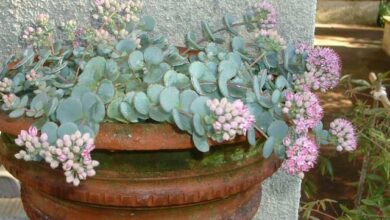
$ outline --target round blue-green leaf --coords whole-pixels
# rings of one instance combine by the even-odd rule
[[[237,71],[237,66],[234,62],[223,60],[218,67],[219,73],[218,85],[221,93],[226,97],[230,96],[229,95],[227,84],[229,80],[236,76],[238,69]]]
[[[247,133],[247,137],[248,143],[252,146],[256,145],[256,132],[254,128],[255,127],[252,127],[248,129]]]
[[[194,62],[190,65],[189,70],[191,78],[191,81],[194,88],[199,94],[203,94],[203,91],[199,81],[206,72],[208,70],[207,66],[204,63],[197,61],[195,62]]]
[[[17,118],[23,116],[24,112],[25,114],[25,109],[23,108],[18,108],[20,109],[16,109],[9,113],[9,117],[12,118]]]
[[[54,144],[58,137],[57,135],[58,125],[56,123],[52,122],[46,122],[41,129],[42,133],[46,133],[48,136],[48,142],[52,144],[53,142]]]
[[[105,107],[103,102],[100,98],[100,97],[95,94],[91,92],[88,92],[83,95],[81,99],[84,117],[86,117],[90,120],[95,121],[93,122],[99,123],[104,120],[105,114]]]
[[[173,70],[171,70],[167,71],[164,75],[164,85],[168,87],[171,86],[175,86],[176,82],[178,78],[178,74],[177,72]]]
[[[134,102],[134,106],[136,110],[140,113],[144,115],[147,115],[149,113],[149,109],[150,101],[146,94],[143,92],[138,92],[135,96],[133,102]]]
[[[153,31],[153,30],[155,27],[156,23],[153,17],[149,16],[142,16],[140,22],[141,29],[145,31]]]
[[[114,81],[118,78],[120,73],[119,71],[118,64],[113,60],[108,60],[106,64],[106,69],[105,73],[108,80]]]
[[[171,112],[174,107],[178,106],[180,98],[179,100],[179,97],[180,93],[178,89],[174,87],[167,87],[161,92],[160,97],[160,104],[163,110],[167,112]]]
[[[147,90],[147,94],[152,103],[158,103],[160,94],[164,88],[165,87],[159,84],[152,84],[150,85],[149,85]]]
[[[45,111],[46,115],[52,115],[56,110],[58,106],[59,102],[58,98],[55,97],[51,99],[50,100],[48,103],[45,107]]]
[[[277,104],[279,101],[281,97],[281,92],[278,90],[274,90],[274,92],[272,94],[272,102],[273,104]]]
[[[198,94],[194,91],[189,89],[184,91],[180,94],[180,108],[185,111],[188,112],[190,112],[190,107],[192,103],[198,96]]]
[[[187,126],[185,124],[185,120],[184,122],[183,117],[179,111],[176,108],[172,110],[172,115],[175,123],[178,128],[184,131],[188,130],[187,129]]]
[[[75,122],[81,119],[82,117],[82,104],[80,100],[72,97],[71,96],[70,98],[63,100],[58,107],[56,112],[57,118],[61,123],[62,124],[68,122]]]
[[[160,65],[156,65],[152,67],[150,67],[148,72],[145,74],[143,79],[145,83],[146,83],[150,84],[159,82],[163,77],[166,72],[170,67],[165,63],[161,63]]]
[[[204,37],[210,41],[215,41],[216,39],[213,33],[213,32],[210,27],[206,22],[202,21],[201,22],[202,31],[204,36]]]
[[[209,98],[204,96],[199,96],[201,97],[197,97],[191,104],[190,108],[191,112],[195,114],[197,113],[201,115],[201,116],[205,116],[209,114],[209,109],[207,105],[207,100],[208,102]]]
[[[103,80],[100,85],[97,91],[97,93],[104,103],[106,104],[110,102],[111,102],[114,97],[115,93],[115,88],[112,82],[113,81],[107,80]]]
[[[273,138],[272,136],[268,138],[263,147],[263,157],[265,158],[269,158],[271,155],[273,151],[274,141],[274,136]]]
[[[235,36],[232,40],[232,46],[233,50],[241,51],[245,51],[245,43],[243,38],[239,36]]]
[[[81,98],[85,93],[90,92],[91,92],[91,89],[87,88],[89,87],[81,86],[75,86],[72,90],[71,96],[75,98]]]
[[[138,122],[138,118],[136,110],[128,103],[126,102],[121,102],[119,108],[120,108],[120,112],[124,118],[128,121],[133,123],[137,123]]]
[[[200,151],[206,153],[204,152],[208,152],[210,150],[210,146],[209,146],[207,137],[205,136],[198,136],[197,134],[193,134],[192,137],[195,147]]]
[[[256,75],[254,75],[252,81],[253,86],[253,90],[258,101],[260,98],[261,90],[259,82],[259,77]]]
[[[163,60],[164,58],[163,51],[159,48],[155,46],[149,46],[144,52],[144,58],[147,63],[151,64],[156,65],[160,64]]]
[[[120,97],[116,98],[108,105],[107,110],[107,116],[112,119],[117,121],[126,123],[127,122],[121,113],[120,109],[120,105],[122,101]]]
[[[288,84],[288,82],[284,76],[280,75],[281,76],[278,76],[275,83],[276,87],[280,90],[284,89]]]
[[[129,53],[135,49],[136,49],[136,45],[133,40],[129,39],[124,39],[120,41],[119,42],[116,46],[116,50],[123,52],[125,52]]]
[[[199,61],[195,61],[190,65],[189,70],[191,77],[200,78],[204,75],[203,74],[207,71],[207,66],[203,63]]]
[[[197,112],[195,115],[194,113],[193,119],[193,123],[195,131],[199,136],[203,136],[205,135],[205,131],[204,124],[202,120],[202,118]]]
[[[141,70],[144,66],[144,56],[142,52],[140,51],[135,51],[131,53],[128,60],[129,66],[133,71],[137,71]]]
[[[69,122],[61,124],[57,131],[57,136],[61,138],[65,135],[71,135],[75,133],[78,129],[78,127],[75,123]]]
[[[268,135],[276,138],[281,140],[287,136],[288,132],[288,126],[285,121],[279,120],[272,122],[267,131]]]
[[[170,116],[170,114],[169,114],[162,109],[162,108],[158,106],[154,106],[150,108],[149,113],[150,118],[158,122],[164,122],[168,120]]]

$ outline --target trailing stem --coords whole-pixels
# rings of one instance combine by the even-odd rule
[[[360,205],[364,191],[365,181],[366,183],[366,178],[368,171],[369,160],[370,160],[371,149],[368,146],[367,152],[366,152],[364,157],[361,171],[359,180],[357,192],[356,197],[354,201],[354,205],[356,209],[359,205]],[[373,106],[375,108],[377,108],[379,103],[375,99]],[[372,124],[373,128],[375,126],[376,122],[376,117],[374,117]]]

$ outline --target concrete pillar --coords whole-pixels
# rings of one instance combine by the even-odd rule
[[[241,15],[244,10],[259,0],[144,0],[146,13],[154,17],[158,23],[157,31],[161,33],[169,36],[169,40],[181,46],[185,35],[190,30],[199,30],[199,25],[201,20],[205,20],[216,26],[220,26],[222,17],[225,12],[229,12],[237,16]],[[81,22],[87,22],[89,19],[90,0],[74,0],[70,1],[58,0],[2,0],[0,3],[0,18],[1,22],[0,41],[0,60],[4,58],[9,53],[18,49],[18,38],[21,31],[25,25],[31,22],[38,13],[47,13],[57,20],[62,20],[75,19]],[[283,171],[279,171],[269,179],[263,183],[263,189],[261,207],[255,219],[279,220],[284,219],[292,220],[298,218],[298,209],[299,205],[301,181],[299,178],[288,176]],[[316,0],[268,0],[275,6],[279,14],[279,22],[278,29],[287,41],[300,41],[312,43],[314,35]]]
[[[385,23],[384,31],[383,42],[383,48],[388,55],[390,56],[390,16],[386,16],[384,17]]]

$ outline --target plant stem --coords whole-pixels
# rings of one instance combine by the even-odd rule
[[[356,209],[359,205],[360,205],[362,197],[364,191],[364,187],[367,174],[368,170],[368,166],[370,157],[370,150],[368,150],[364,157],[360,175],[357,192],[356,197],[354,201],[354,205]]]
[[[367,174],[368,173],[368,169],[371,151],[370,147],[369,146],[366,153],[364,156],[363,162],[360,175],[357,191],[356,197],[354,201],[354,205],[356,209],[361,203],[362,197],[364,192],[364,188]],[[373,108],[377,108],[379,103],[375,99],[373,106]],[[372,122],[372,127],[375,127],[376,121],[376,116],[374,116],[374,118]]]
[[[258,130],[267,140],[269,138],[267,134],[260,128],[256,126],[254,126],[256,130]]]
[[[242,26],[242,25],[256,23],[257,21],[246,22],[244,21],[242,22],[236,23],[231,26],[231,27]],[[225,27],[223,27],[221,28],[216,30],[211,33],[215,34],[223,31],[225,31],[229,28]],[[191,48],[187,48],[181,55],[185,55],[192,50]],[[207,38],[203,38],[196,43],[198,44],[202,43],[208,40],[207,39]]]
[[[249,65],[249,68],[251,68],[264,57],[266,53],[264,52],[258,57],[257,57],[255,61]]]
[[[320,214],[329,218],[333,220],[337,220],[338,219],[324,212],[314,209],[311,211],[319,214]]]

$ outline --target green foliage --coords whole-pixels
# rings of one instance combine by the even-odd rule
[[[245,26],[247,30],[252,31],[261,28],[260,19],[249,9],[240,21],[228,13],[222,18],[223,28],[214,28],[204,21],[199,22],[202,36],[196,36],[195,31],[190,31],[186,36],[187,50],[179,52],[174,43],[170,45],[166,37],[152,32],[157,24],[152,17],[143,16],[138,19],[124,19],[121,13],[115,12],[108,18],[109,22],[104,22],[97,28],[93,25],[84,29],[86,33],[75,35],[76,25],[67,25],[64,39],[42,39],[19,56],[7,60],[1,73],[0,79],[7,77],[12,79],[12,94],[16,95],[12,103],[5,103],[1,99],[2,109],[14,118],[23,116],[41,118],[39,129],[49,135],[50,142],[65,134],[69,134],[77,129],[96,135],[101,122],[140,123],[152,120],[165,123],[174,123],[178,128],[191,134],[195,145],[201,152],[209,151],[209,138],[215,132],[210,118],[211,112],[207,104],[207,100],[227,98],[230,103],[238,99],[242,100],[256,120],[255,126],[250,128],[246,135],[250,145],[256,145],[257,132],[269,137],[263,149],[264,156],[269,157],[274,152],[282,159],[285,155],[285,148],[280,144],[289,131],[286,121],[282,121],[280,106],[284,101],[284,93],[293,88],[292,74],[302,74],[305,69],[304,57],[297,55],[293,46],[285,51],[275,49],[278,45],[271,41],[265,41],[258,37],[254,40],[244,39],[240,34],[240,26]],[[38,75],[37,79],[26,79],[32,70]],[[102,21],[101,13],[97,13],[97,20]],[[191,48],[198,51],[189,55]],[[230,35],[219,35],[225,31]],[[139,14],[135,8],[134,14]]]

